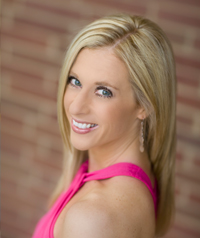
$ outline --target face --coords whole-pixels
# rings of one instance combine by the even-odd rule
[[[129,78],[128,71],[125,65],[120,59],[116,57],[112,50],[108,48],[102,48],[100,49],[83,49],[79,54],[70,71],[67,85],[64,97],[64,106],[67,117],[71,126],[70,133],[71,142],[74,147],[80,150],[101,149],[109,145],[118,145],[133,140],[134,136],[138,130],[140,121],[138,119],[141,115],[141,108],[137,105],[131,85],[128,79]]]

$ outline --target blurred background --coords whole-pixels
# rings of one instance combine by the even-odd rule
[[[159,24],[167,34],[173,45],[177,66],[178,91],[177,100],[177,135],[178,139],[176,165],[176,213],[173,225],[165,238],[195,238],[200,237],[200,0],[87,0],[3,0],[1,4],[1,53],[2,57],[1,68],[2,81],[1,128],[1,153],[2,157],[1,164],[1,226],[2,238],[26,238],[30,237],[39,218],[45,213],[47,201],[61,172],[62,162],[62,143],[58,129],[56,110],[56,100],[59,75],[63,60],[68,44],[81,28],[95,19],[107,14],[123,12],[145,16]]]

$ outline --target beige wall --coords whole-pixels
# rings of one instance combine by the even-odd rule
[[[126,12],[145,16],[157,22],[165,31],[171,40],[175,53],[177,65],[178,88],[177,119],[177,135],[178,139],[176,177],[176,215],[174,224],[166,238],[196,238],[200,236],[200,118],[200,1],[190,0],[86,0],[57,0],[3,0],[2,5],[1,47],[2,53],[2,99],[1,152],[2,158],[1,181],[1,220],[2,238],[26,238],[31,236],[35,225],[40,216],[45,212],[46,201],[55,185],[61,171],[62,155],[62,144],[58,130],[56,115],[56,96],[59,74],[65,51],[69,42],[82,26],[103,15],[119,12]]]

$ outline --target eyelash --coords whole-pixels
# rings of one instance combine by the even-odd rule
[[[98,88],[97,86],[97,90],[105,90],[109,92],[111,94],[108,96],[97,94],[98,97],[107,98],[109,99],[113,97],[113,95],[112,91],[107,88],[108,87],[103,86],[99,86]],[[78,80],[80,82],[78,79],[72,76],[71,75],[68,79],[67,85],[68,84],[69,84],[73,87],[79,87],[71,83],[72,79]]]

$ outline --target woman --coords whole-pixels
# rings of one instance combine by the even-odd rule
[[[57,188],[52,198],[52,206],[50,210],[41,220],[37,227],[33,237],[69,238],[102,237],[122,237],[126,238],[133,237],[158,237],[165,233],[169,226],[173,210],[174,197],[173,186],[175,151],[175,127],[176,93],[175,65],[171,46],[163,31],[153,22],[138,16],[131,16],[123,14],[105,17],[87,26],[76,36],[68,50],[60,77],[58,97],[58,119],[65,147],[65,160],[63,173]]]

